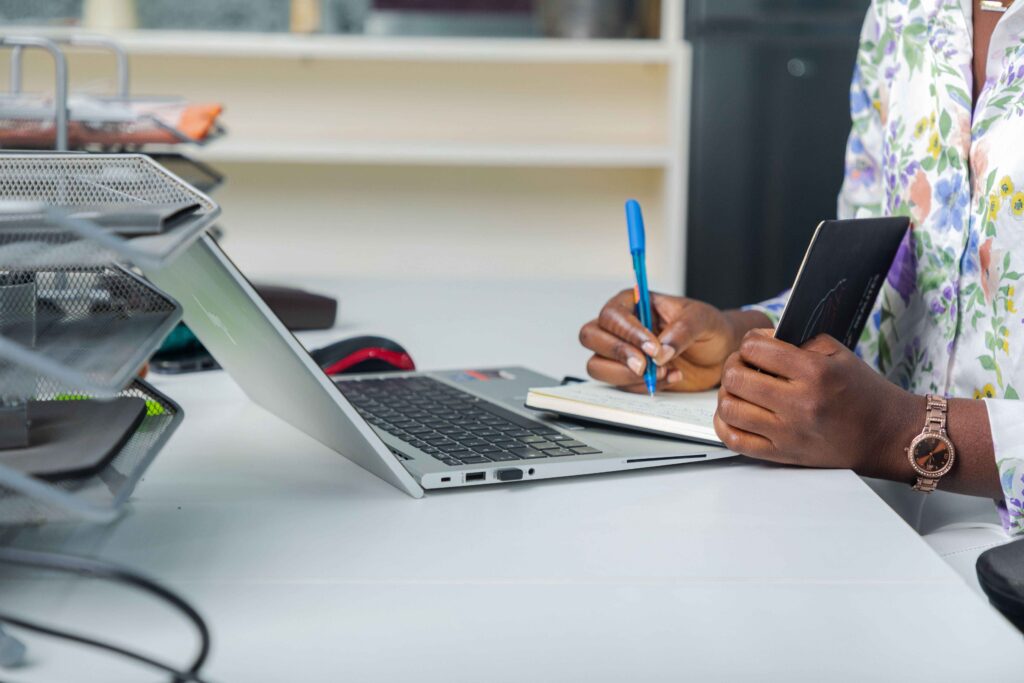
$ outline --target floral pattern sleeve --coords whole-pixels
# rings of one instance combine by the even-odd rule
[[[995,399],[986,399],[994,450],[1005,501],[998,505],[1004,528],[1011,534],[1024,534],[1024,407],[1019,400]]]
[[[850,88],[851,130],[846,147],[844,180],[838,197],[837,218],[845,219],[883,216],[885,191],[881,168],[884,132],[883,115],[889,97],[881,76],[890,68],[887,63],[891,53],[884,39],[879,20],[877,3],[871,3],[861,32],[860,45]]]

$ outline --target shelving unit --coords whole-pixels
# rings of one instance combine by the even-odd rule
[[[288,277],[300,260],[303,276],[386,275],[396,266],[415,275],[615,277],[628,281],[629,265],[624,259],[622,203],[632,195],[643,202],[648,223],[651,282],[660,290],[681,291],[683,280],[687,110],[683,103],[689,87],[690,52],[682,40],[682,2],[666,1],[662,7],[663,36],[654,40],[606,40],[419,38],[148,31],[111,33],[132,57],[132,92],[176,92],[193,101],[223,101],[230,135],[198,151],[197,157],[215,164],[230,180],[217,194],[226,209],[227,248],[243,270],[256,277]],[[103,55],[81,55],[71,79],[88,84],[111,70]],[[46,88],[46,64],[39,59],[25,81]],[[282,243],[281,234],[303,238]]]
[[[511,63],[663,63],[671,58],[671,47],[664,40],[650,39],[623,40],[613,39],[463,38],[384,37],[349,35],[311,35],[146,30],[113,32],[108,35],[133,55],[144,55],[303,59],[333,59],[379,61],[460,61]]]
[[[661,169],[669,162],[667,149],[656,145],[506,145],[432,142],[428,143],[358,142],[330,144],[257,142],[243,143],[225,141],[214,146],[203,154],[204,158],[214,162],[239,163],[274,163],[380,165],[416,165],[435,166],[454,165],[508,167],[632,168]]]

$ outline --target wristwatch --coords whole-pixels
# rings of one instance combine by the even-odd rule
[[[929,493],[935,490],[941,477],[951,470],[955,461],[955,447],[946,433],[947,411],[947,399],[938,396],[927,395],[927,406],[925,426],[922,432],[914,438],[909,447],[905,449],[911,466],[918,475],[916,482],[912,487],[916,490]]]

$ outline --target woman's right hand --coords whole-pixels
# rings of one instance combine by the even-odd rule
[[[759,327],[772,327],[769,320],[763,313],[752,311],[722,311],[709,304],[687,298],[651,293],[654,332],[648,331],[634,314],[634,290],[623,290],[605,304],[597,319],[590,321],[581,328],[579,338],[583,346],[594,352],[587,365],[588,373],[594,378],[630,391],[646,392],[643,376],[646,365],[645,354],[650,356],[658,367],[658,389],[674,391],[701,391],[719,385],[723,364],[730,354],[737,350],[741,339],[748,330]]]

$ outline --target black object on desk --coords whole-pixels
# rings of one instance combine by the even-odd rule
[[[334,298],[320,295],[296,288],[265,284],[254,284],[256,291],[287,328],[292,331],[329,329],[335,325],[338,304]]]
[[[975,566],[980,585],[994,607],[998,610],[1024,634],[1024,539],[986,550],[979,557]]]

